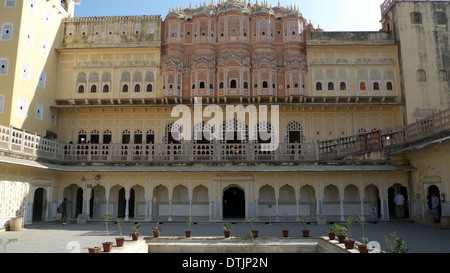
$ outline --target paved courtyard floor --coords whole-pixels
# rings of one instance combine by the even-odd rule
[[[17,239],[17,241],[7,245],[5,249],[0,245],[0,253],[87,253],[89,247],[100,246],[108,239],[104,222],[89,222],[83,226],[73,223],[62,226],[56,223],[45,223],[29,225],[19,231],[0,231],[0,239],[4,243],[9,239]],[[450,230],[441,229],[438,225],[432,225],[413,223],[409,222],[387,222],[369,223],[365,225],[365,235],[372,241],[379,242],[382,251],[386,250],[385,236],[395,231],[399,237],[403,238],[409,253],[450,253]],[[223,228],[222,223],[198,223],[191,226],[193,236],[223,236]],[[256,223],[260,237],[281,237],[285,224],[281,223]],[[184,236],[184,232],[187,228],[185,223],[164,222],[160,225],[162,229],[161,236]],[[252,228],[251,223],[242,222],[233,224],[231,236],[236,237],[245,237]],[[312,224],[308,225],[311,237],[326,236],[329,225]],[[295,238],[301,237],[302,224],[298,223],[288,223],[287,226],[290,231],[289,236]],[[141,222],[140,237],[151,236],[155,222]],[[109,221],[108,225],[110,241],[114,241],[114,239],[119,233],[117,224]],[[131,242],[130,232],[135,223],[128,222],[122,224],[124,228],[124,237]],[[352,238],[359,240],[362,236],[362,227],[356,223],[352,229]]]

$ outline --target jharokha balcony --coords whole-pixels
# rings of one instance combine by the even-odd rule
[[[112,164],[116,163],[137,164],[163,164],[167,165],[200,163],[205,164],[227,163],[238,164],[270,163],[274,164],[328,161],[335,161],[351,155],[385,149],[402,148],[413,143],[434,137],[446,137],[450,129],[450,108],[409,125],[391,129],[364,133],[347,137],[314,143],[281,143],[277,145],[277,149],[271,149],[270,144],[254,143],[206,143],[198,144],[192,143],[152,144],[65,144],[9,127],[0,126],[0,154],[14,156],[21,156],[26,158],[43,159],[61,164],[73,164],[96,163]]]

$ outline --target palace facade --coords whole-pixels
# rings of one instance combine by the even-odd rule
[[[300,12],[301,8],[233,0],[171,9],[165,17],[153,16],[73,17],[74,1],[5,0],[0,9],[0,227],[7,227],[11,218],[24,217],[25,224],[58,220],[57,207],[64,197],[68,198],[71,219],[85,214],[94,221],[104,214],[135,221],[184,221],[191,214],[196,221],[260,220],[266,219],[297,221],[305,214],[312,221],[328,220],[339,221],[350,215],[361,214],[378,221],[388,221],[399,217],[429,222],[431,194],[436,192],[441,198],[441,216],[449,217],[450,146],[447,139],[450,127],[449,48],[448,32],[449,1],[413,1],[387,0],[381,6],[381,30],[374,32],[328,32],[312,25]],[[179,124],[180,116],[172,114],[177,106],[190,111],[191,128]],[[403,216],[395,215],[393,199],[398,192],[407,200]],[[228,113],[241,105],[245,115],[244,120]],[[268,110],[267,119],[260,117],[265,106]],[[192,137],[181,139],[180,135],[189,132]],[[266,149],[275,143],[277,149]]]

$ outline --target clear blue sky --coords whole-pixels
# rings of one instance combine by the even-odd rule
[[[380,6],[385,0],[280,0],[280,6],[294,5],[299,6],[304,18],[310,20],[316,28],[318,25],[326,31],[378,31],[381,27],[380,21],[381,19]],[[75,17],[107,16],[124,15],[161,15],[163,20],[171,7],[180,7],[187,8],[191,2],[193,8],[196,4],[204,3],[205,0],[201,1],[189,0],[179,0],[175,1],[171,0],[129,0],[125,1],[121,0],[81,0],[81,5],[75,7]],[[278,6],[278,0],[265,0],[273,6]],[[216,5],[220,0],[213,0]],[[257,0],[250,0],[253,5]],[[205,2],[209,4],[211,0]],[[261,4],[261,0],[257,1]]]

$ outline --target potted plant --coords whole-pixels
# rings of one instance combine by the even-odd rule
[[[252,231],[251,229],[252,236],[253,238],[257,238],[259,233],[258,229],[257,229],[255,224],[256,220],[256,218],[252,218],[251,220],[250,218],[250,222],[252,226]]]
[[[142,227],[140,226],[142,225],[138,224],[132,228],[131,236],[133,241],[139,240],[138,239],[140,235],[139,230]]]
[[[306,222],[307,218],[306,214],[303,213],[301,216],[301,218],[303,226],[302,233],[303,237],[309,237],[309,232],[310,232],[306,225],[307,225]]]
[[[156,225],[153,229],[153,235],[155,238],[159,237],[160,233],[162,230],[163,229],[159,227],[159,220],[158,222],[157,220]]]
[[[227,223],[225,223],[223,224],[224,232],[224,236],[225,238],[229,238],[230,237],[231,229],[231,224]]]
[[[356,219],[352,216],[348,216],[346,219],[346,224],[347,232],[346,237],[348,237],[344,240],[344,244],[346,248],[347,249],[353,249],[355,241],[352,238],[352,225],[355,220]]]
[[[188,226],[188,228],[185,232],[186,238],[190,238],[192,234],[191,228],[192,220],[192,215],[189,215],[187,220],[186,222]]]
[[[116,239],[116,244],[118,247],[122,247],[124,243],[125,238],[123,236],[123,232],[124,228],[121,226],[122,220],[118,218],[116,220],[118,226],[119,232],[119,237],[114,238]]]
[[[365,231],[364,227],[365,223],[365,219],[363,215],[357,215],[356,220],[360,225],[361,223],[362,231],[362,237],[360,241],[360,244],[358,244],[358,248],[360,253],[368,253],[368,250],[367,245],[369,241],[367,237],[365,235]]]
[[[111,242],[109,237],[108,222],[112,218],[111,215],[107,214],[108,215],[102,215],[100,216],[104,219],[106,228],[107,237],[107,241],[102,243],[104,252],[110,252],[112,250],[113,242]]]
[[[361,244],[358,244],[358,249],[360,253],[368,253],[368,249],[367,245],[369,241],[367,237],[362,237],[360,241]]]
[[[334,228],[336,236],[337,236],[339,244],[340,243],[344,243],[345,238],[347,233],[347,229],[346,228],[341,226],[337,224],[334,224]]]
[[[287,213],[284,213],[283,215],[285,227],[284,230],[282,230],[283,237],[288,237],[289,233],[289,231],[287,226],[287,222],[288,216],[287,218]]]
[[[101,251],[101,247],[92,247],[88,248],[89,253],[100,253]]]
[[[335,226],[329,226],[328,228],[328,232],[329,240],[335,240],[336,234],[335,230]]]

